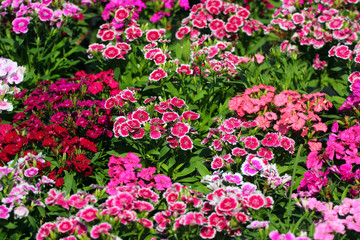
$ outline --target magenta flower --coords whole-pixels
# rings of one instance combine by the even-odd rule
[[[22,17],[14,19],[12,23],[14,32],[18,34],[21,33],[26,33],[28,30],[28,25],[30,22],[31,17],[24,18],[26,17]]]
[[[172,183],[170,178],[164,175],[159,174],[157,175],[156,175],[154,179],[155,179],[155,188],[160,191],[164,190],[171,187]]]
[[[4,205],[0,205],[0,218],[4,219],[8,219],[9,217],[9,211],[11,210]]]

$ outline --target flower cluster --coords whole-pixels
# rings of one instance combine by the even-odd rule
[[[332,129],[336,132],[330,135],[324,152],[313,151],[308,156],[306,164],[309,171],[305,173],[304,178],[301,182],[299,192],[300,196],[313,196],[321,190],[321,186],[325,186],[328,182],[327,175],[331,172],[339,176],[341,180],[345,181],[349,184],[354,183],[360,179],[360,169],[356,168],[360,162],[360,158],[358,154],[360,143],[359,135],[360,133],[360,127],[358,124],[338,132],[336,125]],[[351,189],[350,194],[354,197],[358,196],[360,190],[355,186]],[[325,162],[331,166],[326,169],[326,172],[320,172]]]
[[[43,24],[45,21],[51,25],[55,25],[59,28],[67,19],[72,18],[81,20],[84,16],[79,12],[83,11],[77,5],[70,2],[64,1],[60,5],[55,2],[50,0],[34,1],[30,2],[10,0],[5,0],[0,4],[0,8],[1,18],[7,18],[12,19],[11,25],[13,31],[17,34],[24,34],[28,32],[29,25],[33,20],[33,24]]]
[[[342,235],[345,234],[346,230],[352,230],[358,233],[360,230],[357,214],[360,213],[360,204],[359,199],[354,199],[344,198],[340,205],[335,205],[331,202],[322,202],[315,199],[317,198],[307,198],[309,199],[300,198],[296,204],[307,211],[311,210],[315,212],[321,213],[322,218],[315,225],[314,240],[327,239],[332,240],[337,233]]]
[[[98,204],[98,199],[103,193],[103,191],[94,194],[90,194],[83,192],[76,193],[66,198],[63,193],[53,189],[49,191],[49,196],[45,199],[45,203],[49,206],[58,205],[70,211],[73,215],[67,218],[63,217],[58,217],[55,222],[48,222],[43,224],[40,228],[35,239],[45,239],[50,236],[57,236],[68,237],[65,239],[76,239],[81,236],[96,239],[101,236],[117,237],[122,235],[121,226],[135,224],[138,230],[141,226],[148,229],[153,227],[153,222],[147,218],[149,214],[154,208],[154,204],[158,202],[159,195],[147,188],[141,188],[137,186],[127,187],[129,186],[123,186],[118,188],[118,192],[114,195],[106,198],[103,204]]]
[[[214,155],[210,165],[213,170],[231,169],[231,166],[238,170],[241,163],[241,173],[246,176],[254,176],[259,173],[261,177],[266,178],[268,184],[272,189],[282,185],[285,186],[289,186],[291,178],[288,175],[280,176],[277,169],[276,164],[268,163],[274,159],[274,151],[280,152],[275,148],[279,148],[288,153],[293,154],[295,141],[278,133],[269,133],[264,136],[262,140],[258,140],[258,137],[252,136],[240,137],[244,130],[257,126],[257,122],[242,122],[241,120],[233,118],[228,118],[221,122],[220,126],[216,128],[211,128],[206,138],[202,142],[202,144],[206,144],[211,139],[210,148],[223,155]],[[236,179],[236,177],[230,173],[227,173],[226,179]]]
[[[339,109],[341,111],[351,112],[353,111],[357,114],[359,114],[360,102],[360,72],[353,72],[348,78],[349,82],[351,83],[350,88],[352,92],[352,94],[350,94],[346,100],[341,106]]]
[[[20,66],[15,62],[9,59],[4,58],[0,57],[0,113],[3,111],[12,111],[13,107],[12,103],[8,101],[5,97],[5,95],[17,94],[20,90],[20,89],[14,86],[8,86],[11,85],[15,85],[20,83],[24,80],[25,67]]]
[[[102,18],[105,20],[109,20],[111,15],[114,13],[116,13],[119,8],[123,8],[128,10],[132,12],[132,19],[137,20],[142,12],[147,6],[146,4],[150,2],[153,9],[150,10],[155,10],[154,14],[151,16],[150,21],[152,22],[156,22],[160,20],[164,17],[171,17],[171,11],[174,11],[174,6],[175,8],[176,1],[172,0],[153,1],[145,0],[125,0],[121,1],[115,0],[110,0],[106,5],[102,13]],[[188,0],[180,0],[178,5],[186,10],[190,8]]]
[[[277,231],[279,230],[276,230],[269,233],[269,238],[272,240],[280,240],[284,239],[289,240],[309,240],[311,239],[307,237],[307,233],[305,232],[301,232],[301,236],[297,237],[295,237],[295,235],[293,233],[289,232],[285,234],[281,234]]]
[[[53,184],[55,182],[45,176],[40,176],[40,170],[38,167],[38,163],[45,163],[44,157],[41,153],[35,155],[29,152],[25,156],[13,161],[9,162],[8,166],[0,167],[0,185],[1,203],[4,205],[0,205],[0,219],[7,219],[12,215],[15,219],[19,219],[27,217],[30,211],[34,210],[34,206],[45,207],[45,205],[41,202],[39,198],[42,192],[42,187],[49,184]]]
[[[259,85],[252,88],[246,89],[242,95],[238,95],[229,101],[229,110],[235,110],[239,118],[243,118],[249,120],[255,120],[260,128],[264,130],[272,128],[284,135],[288,133],[291,129],[295,132],[301,132],[301,136],[303,137],[307,136],[310,141],[308,142],[311,149],[314,150],[321,148],[321,144],[314,139],[314,134],[319,131],[326,132],[327,130],[327,126],[321,122],[321,118],[316,113],[329,109],[332,105],[329,101],[324,98],[325,94],[323,93],[304,94],[302,95],[295,91],[287,90],[283,91],[279,94],[275,94],[275,88],[271,86]]]
[[[352,44],[358,37],[357,35],[360,29],[360,26],[357,21],[360,12],[356,11],[355,1],[342,1],[341,5],[333,1],[322,1],[303,1],[299,2],[293,1],[283,1],[283,5],[273,13],[273,19],[271,23],[275,30],[280,31],[284,31],[289,33],[289,38],[296,42],[297,45],[307,46],[311,46],[316,49],[322,48],[327,43],[334,45],[338,43]]]
[[[250,223],[248,228],[252,228],[253,223],[249,215],[250,210],[253,211],[263,208],[272,208],[273,201],[271,197],[265,197],[261,192],[257,190],[256,186],[247,182],[243,182],[241,188],[237,187],[219,187],[205,196],[177,183],[173,184],[163,195],[168,205],[168,209],[155,214],[154,219],[157,224],[156,229],[160,232],[166,233],[167,229],[172,229],[180,231],[188,231],[188,227],[199,229],[199,234],[202,239],[213,239],[217,234],[221,235],[238,236],[242,235],[243,230],[245,223]],[[215,178],[209,181],[214,185]],[[265,227],[266,225],[258,224]]]
[[[129,112],[125,112],[125,116],[120,116],[115,119],[113,130],[115,137],[127,137],[131,136],[134,139],[140,139],[144,138],[146,132],[149,132],[149,138],[156,140],[165,136],[167,141],[170,145],[170,147],[175,148],[179,147],[183,150],[191,150],[193,147],[193,143],[189,135],[198,133],[190,125],[201,116],[197,113],[186,110],[186,104],[184,100],[175,97],[156,104],[151,104],[147,106],[142,106],[135,109],[135,111]],[[132,92],[128,90],[126,90],[113,97],[108,99],[105,104],[106,107],[111,108],[115,106],[122,106],[125,100],[136,102]],[[147,103],[152,100],[148,99],[144,101]],[[129,96],[124,96],[126,92]]]
[[[133,153],[128,153],[124,158],[112,156],[109,161],[108,168],[109,166],[109,174],[111,179],[107,186],[107,193],[111,195],[115,195],[118,191],[117,189],[123,185],[128,186],[139,186],[142,188],[147,188],[149,189],[153,187],[160,191],[167,189],[171,186],[171,179],[164,175],[160,174],[154,175],[156,168],[154,167],[142,168],[142,164],[140,164],[140,158]]]
[[[228,39],[237,40],[239,37],[240,30],[250,36],[254,33],[262,30],[266,33],[269,33],[270,29],[260,22],[253,19],[249,19],[250,12],[245,8],[236,4],[218,0],[208,0],[195,5],[190,10],[190,15],[182,20],[182,27],[179,28],[176,34],[177,39],[181,39],[186,35],[190,34],[190,39],[194,41],[202,37],[202,34],[209,34],[217,39]]]
[[[52,155],[60,157],[61,165],[58,171],[54,170],[50,173],[49,177],[55,180],[57,174],[62,176],[63,170],[69,170],[73,168],[78,172],[87,176],[91,175],[92,169],[88,157],[92,157],[94,153],[98,152],[97,143],[101,142],[100,139],[109,139],[112,135],[111,129],[112,125],[110,111],[106,110],[104,106],[105,100],[101,97],[104,93],[106,97],[110,95],[110,93],[115,94],[119,91],[118,84],[113,78],[113,71],[109,71],[96,74],[87,74],[84,72],[78,72],[74,78],[58,80],[56,83],[44,82],[28,96],[23,93],[19,93],[16,97],[24,99],[25,112],[16,113],[13,119],[14,127],[7,128],[3,134],[5,140],[0,143],[0,159],[4,162],[10,161],[12,157],[19,153],[21,154],[34,145],[42,151]],[[61,186],[61,180],[56,184]]]

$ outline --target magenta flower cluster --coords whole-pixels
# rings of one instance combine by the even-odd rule
[[[159,192],[169,188],[172,183],[170,178],[164,175],[160,174],[155,175],[156,169],[155,167],[151,167],[143,168],[139,157],[133,153],[128,153],[124,158],[112,156],[109,161],[108,168],[109,166],[109,174],[111,178],[109,183],[107,185],[107,193],[111,195],[116,195],[117,191],[120,186],[139,186],[142,188],[149,188],[147,189],[156,188]]]
[[[46,22],[51,25],[55,25],[59,28],[66,20],[68,18],[82,19],[83,17],[81,13],[79,13],[83,10],[76,5],[70,2],[65,1],[60,4],[56,4],[53,0],[41,0],[27,2],[23,1],[13,0],[6,0],[1,2],[0,9],[0,14],[4,16],[12,15],[8,17],[11,17],[15,16],[11,23],[13,31],[17,34],[24,34],[28,32],[28,26],[33,19],[34,24],[38,24]]]

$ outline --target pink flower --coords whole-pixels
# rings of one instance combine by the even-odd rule
[[[236,208],[238,204],[238,203],[235,198],[231,197],[227,197],[229,198],[225,198],[219,203],[218,207],[219,205],[219,210],[224,211],[229,211]]]
[[[168,122],[174,121],[179,118],[179,115],[177,113],[173,112],[165,112],[162,117],[162,120],[167,123]]]
[[[157,30],[149,30],[148,32],[147,30],[146,37],[146,38],[148,42],[154,42],[158,40],[161,36],[160,32]]]
[[[150,117],[149,118],[149,113],[145,112],[147,111],[140,110],[136,110],[132,115],[132,118],[137,120],[141,122],[142,123],[149,121]]]
[[[160,174],[156,175],[154,179],[155,181],[155,188],[160,191],[164,190],[171,187],[172,183],[171,184],[171,179],[168,177],[164,175]]]
[[[21,18],[17,18],[12,21],[13,28],[14,32],[19,34],[20,33],[25,33],[29,30],[28,29],[27,27],[30,22],[31,17],[24,18],[26,17],[19,17]]]
[[[105,222],[98,225],[93,226],[90,232],[90,235],[91,237],[96,239],[100,237],[101,234],[108,235],[111,233],[109,231],[112,227],[113,226],[109,223]]]
[[[191,150],[193,147],[193,143],[190,137],[185,135],[186,136],[183,136],[181,137],[179,143],[180,141],[180,148],[183,150]]]
[[[98,219],[97,218],[96,214],[98,213],[98,209],[97,209],[92,206],[88,206],[78,212],[77,217],[78,217],[86,221],[86,222],[90,222],[96,219]]]
[[[335,49],[335,55],[340,58],[347,60],[351,55],[352,52],[351,51],[347,46],[340,46]]]
[[[132,41],[142,36],[142,32],[143,33],[141,29],[136,27],[130,27],[125,30],[127,40]]]
[[[257,149],[259,145],[259,142],[257,138],[255,137],[251,137],[252,136],[248,137],[245,137],[241,138],[241,141],[244,142],[246,148],[252,149],[253,150]]]
[[[24,173],[25,176],[28,177],[33,177],[37,175],[38,173],[38,168],[28,168],[30,169],[26,169]]]
[[[255,57],[258,64],[261,64],[265,58],[263,55],[257,53],[256,55],[255,53]]]
[[[216,230],[213,227],[209,226],[203,226],[200,230],[200,236],[204,239],[212,239],[214,238],[216,234]]]
[[[179,138],[186,135],[186,133],[188,133],[190,129],[190,127],[184,123],[180,122],[176,123],[171,129],[171,133],[175,136],[179,137]]]
[[[111,46],[109,46],[104,50],[103,54],[105,59],[113,59],[119,56],[121,52],[119,51],[121,50],[116,47],[109,45]]]
[[[15,219],[19,218],[23,218],[27,216],[29,214],[29,210],[24,206],[18,206],[20,207],[16,207],[14,211]]]
[[[122,21],[129,17],[129,11],[127,9],[123,8],[120,8],[116,11],[115,16],[116,21]]]
[[[154,57],[155,64],[158,65],[165,63],[166,59],[166,55],[162,53],[157,53]]]
[[[255,195],[251,195],[248,200],[248,204],[250,208],[257,209],[255,210],[259,209],[265,205],[266,201],[263,195],[257,194],[253,194]]]
[[[9,211],[11,210],[4,205],[0,205],[0,220],[1,218],[4,219],[8,219],[9,217]]]
[[[278,233],[278,230],[276,230],[271,232],[270,231],[269,238],[272,240],[296,240],[295,235],[290,232],[285,235],[283,234]]]
[[[305,18],[302,14],[298,13],[296,13],[292,15],[292,20],[293,20],[295,24],[301,24],[305,22]]]
[[[220,157],[214,157],[213,161],[211,163],[211,168],[214,170],[221,168],[225,166],[224,160]]]
[[[54,14],[53,15],[53,10],[50,9],[45,7],[41,7],[43,8],[40,8],[39,12],[38,12],[40,20],[42,21],[46,21],[52,19],[52,18]]]
[[[62,233],[68,232],[68,231],[72,230],[73,226],[72,222],[70,220],[67,219],[63,220],[60,224],[59,223],[57,227],[59,232]]]
[[[156,81],[158,81],[163,78],[167,77],[167,73],[161,68],[157,68],[159,69],[153,71],[150,75],[149,80]]]

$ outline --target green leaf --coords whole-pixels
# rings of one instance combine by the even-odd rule
[[[177,96],[179,95],[178,91],[171,82],[167,82],[166,85],[168,89],[167,88],[167,92],[171,93],[172,95]]]
[[[114,156],[119,157],[121,154],[113,150],[105,152],[109,155],[113,155]]]
[[[72,189],[75,193],[77,190],[76,183],[74,178],[76,174],[77,173],[71,173],[65,170],[64,169],[65,174],[64,181],[64,185],[63,189],[67,194],[71,194],[70,193]]]

